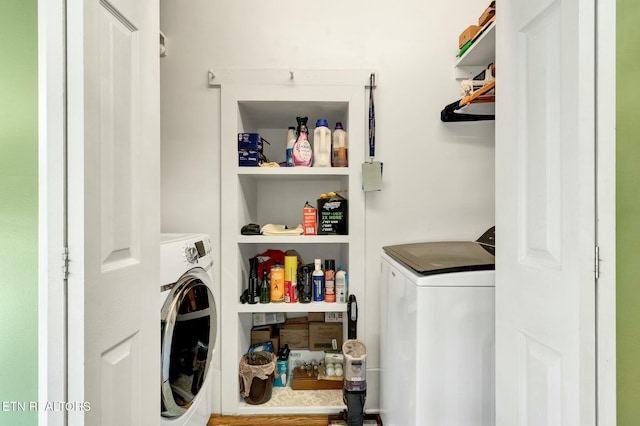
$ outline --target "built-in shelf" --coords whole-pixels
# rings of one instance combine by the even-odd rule
[[[342,395],[342,390],[294,390],[289,386],[286,387],[274,387],[272,393],[272,398],[266,403],[258,406],[247,404],[243,402],[239,403],[238,414],[253,415],[259,414],[264,415],[270,414],[274,415],[286,413],[289,414],[328,414],[337,413],[343,411],[346,407],[343,402]]]
[[[326,168],[320,167],[238,167],[237,175],[246,176],[254,176],[259,177],[262,179],[274,178],[281,179],[288,176],[293,176],[297,178],[308,176],[312,177],[333,176],[348,176],[351,170],[347,167],[330,167]]]
[[[237,311],[240,313],[250,313],[265,312],[269,313],[278,312],[290,312],[294,313],[307,312],[347,312],[347,303],[329,303],[323,302],[301,303],[282,303],[254,304],[239,304]]]
[[[495,21],[488,24],[481,34],[467,50],[457,61],[455,65],[455,75],[456,79],[467,79],[472,78],[479,73],[495,60],[495,33],[496,23]]]
[[[271,400],[259,406],[246,404],[239,394],[238,379],[238,363],[250,344],[252,313],[282,313],[291,317],[300,317],[309,312],[347,312],[347,304],[322,302],[300,303],[240,304],[239,297],[247,287],[249,271],[249,259],[267,250],[296,251],[299,261],[306,265],[318,260],[334,259],[337,270],[341,264],[348,273],[348,291],[365,301],[364,264],[364,195],[361,186],[361,169],[366,141],[366,78],[359,86],[339,85],[268,85],[255,84],[222,86],[221,95],[221,193],[222,197],[221,220],[225,225],[221,231],[221,339],[223,344],[221,381],[226,384],[221,395],[222,412],[233,414],[291,414],[336,413],[344,409],[341,391],[333,391],[328,399],[324,398],[326,391],[294,391],[290,388],[275,388]],[[357,148],[349,150],[350,167],[338,168],[302,167],[238,167],[237,133],[258,133],[270,143],[265,146],[265,154],[271,161],[282,162],[285,157],[287,127],[295,124],[297,116],[308,116],[312,127],[316,119],[325,118],[331,123],[340,122],[348,128],[350,145]],[[240,235],[241,228],[248,224],[284,224],[292,228],[302,223],[303,209],[307,202],[316,207],[320,195],[331,191],[340,192],[348,199],[348,235],[300,235],[288,236]],[[347,335],[345,322],[342,336]]]
[[[326,244],[345,244],[349,243],[349,235],[311,235],[277,236],[253,235],[239,235],[237,242],[240,244]]]

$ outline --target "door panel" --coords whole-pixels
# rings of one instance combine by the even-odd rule
[[[88,401],[91,410],[69,412],[70,424],[110,425],[121,424],[150,425],[160,424],[160,397],[158,383],[160,367],[159,311],[157,305],[160,281],[159,272],[160,223],[159,216],[159,62],[158,45],[159,5],[157,0],[68,0],[67,8],[68,182],[68,234],[70,258],[69,290],[68,373],[69,401]]]
[[[526,0],[515,0],[500,4],[500,25],[496,40],[499,93],[496,100],[496,222],[500,243],[496,255],[496,417],[498,425],[595,425],[595,276],[593,271],[595,239],[595,194],[594,63],[595,6],[593,0],[568,0],[533,2]]]
[[[524,234],[518,237],[522,245],[519,249],[522,262],[543,267],[560,268],[561,261],[562,187],[562,173],[561,148],[562,144],[561,125],[562,115],[559,82],[561,53],[558,3],[554,3],[519,32],[518,39],[518,67],[524,86],[520,100],[519,110],[523,116],[521,134],[518,140],[522,154],[518,159],[520,174],[518,178],[522,185],[519,201],[520,220],[519,229]],[[547,64],[542,68],[539,64]]]
[[[101,368],[102,386],[102,399],[100,403],[102,413],[101,424],[105,425],[128,424],[133,424],[141,418],[140,408],[136,402],[140,393],[144,392],[140,385],[140,380],[136,380],[137,368],[141,361],[140,335],[136,333],[106,351],[102,356]],[[112,391],[118,388],[118,392]]]
[[[102,231],[101,236],[102,246],[103,268],[116,267],[118,263],[135,261],[140,251],[139,244],[135,245],[133,241],[139,241],[140,230],[133,215],[139,207],[132,205],[141,201],[140,187],[134,184],[140,181],[136,174],[142,171],[132,167],[136,136],[141,133],[138,114],[141,108],[138,92],[139,86],[134,80],[139,77],[139,40],[137,28],[109,4],[102,1],[100,17],[100,122],[104,124],[100,129],[100,173]]]

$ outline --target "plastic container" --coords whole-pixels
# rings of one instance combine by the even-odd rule
[[[351,339],[345,341],[342,346],[342,350],[344,357],[344,389],[348,391],[362,391],[366,390],[366,365],[367,349],[363,342],[357,339]]]
[[[284,273],[285,289],[285,303],[297,303],[297,263],[298,263],[297,256],[293,255],[289,255],[285,257],[285,269]]]
[[[348,276],[347,272],[343,269],[343,265],[340,265],[338,270],[335,275],[335,283],[336,301],[339,303],[347,303],[348,291]]]
[[[299,303],[311,303],[313,299],[313,268],[309,265],[304,265],[300,268],[300,272],[298,280],[299,296]]]
[[[296,130],[297,136],[296,142],[294,143],[292,155],[294,164],[296,166],[310,167],[312,165],[313,153],[308,137],[308,132],[307,123],[308,117],[297,117],[298,126]]]
[[[270,298],[272,303],[278,303],[286,301],[285,300],[284,267],[278,262],[271,267],[270,280]]]
[[[286,165],[290,167],[294,166],[293,157],[293,148],[297,138],[296,137],[295,127],[289,127],[287,132],[286,143]]]
[[[254,304],[258,303],[260,299],[260,295],[258,273],[258,269],[259,259],[254,257],[254,258],[249,259],[250,265],[250,270],[248,284],[248,294],[249,298],[248,303],[250,304]]]
[[[314,130],[313,146],[314,156],[314,167],[331,167],[331,132],[328,126],[326,119],[318,119],[316,123],[316,127]]]
[[[320,302],[324,301],[325,284],[324,281],[324,272],[321,268],[321,259],[315,259],[315,269],[312,274],[313,284],[313,302]]]
[[[325,302],[331,303],[336,301],[335,284],[335,260],[331,259],[325,259]]]
[[[333,143],[332,154],[332,160],[331,160],[333,167],[348,167],[348,133],[344,130],[341,122],[337,122],[333,135],[332,139]]]

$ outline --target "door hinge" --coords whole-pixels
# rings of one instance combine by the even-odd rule
[[[598,279],[599,277],[599,268],[600,270],[599,264],[600,266],[599,247],[597,246],[595,246],[595,258],[594,267],[595,279]]]
[[[63,279],[67,281],[69,274],[69,252],[68,247],[64,247],[62,256],[63,264]]]

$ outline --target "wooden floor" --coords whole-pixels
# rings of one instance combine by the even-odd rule
[[[328,426],[328,415],[290,415],[256,416],[232,416],[212,415],[207,426],[255,426],[266,425],[289,426]]]

